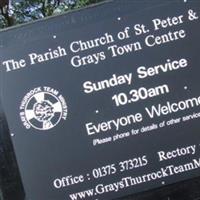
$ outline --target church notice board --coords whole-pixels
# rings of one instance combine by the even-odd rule
[[[88,200],[93,199],[103,200],[112,199],[148,190],[199,176],[200,172],[200,72],[200,1],[127,1],[110,1],[109,2],[85,9],[40,21],[13,29],[9,29],[0,33],[1,87],[1,100],[11,136],[27,200]]]

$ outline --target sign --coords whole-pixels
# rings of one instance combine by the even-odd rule
[[[200,93],[199,86],[200,60],[199,56],[200,14],[200,1],[115,1],[30,24],[13,29],[9,29],[0,33],[1,87],[1,99],[4,111],[8,124],[19,168],[27,199],[38,200],[74,200],[89,199],[108,200],[148,190],[199,176],[200,170]]]

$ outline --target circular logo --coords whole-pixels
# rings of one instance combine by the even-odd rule
[[[33,128],[40,130],[47,130],[51,129],[57,125],[61,120],[62,119],[66,120],[67,116],[67,105],[65,100],[63,96],[59,94],[60,93],[56,90],[52,88],[48,87],[37,87],[39,88],[35,88],[26,94],[21,103],[20,110],[20,116],[24,126],[28,129]]]

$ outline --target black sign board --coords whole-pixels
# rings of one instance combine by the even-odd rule
[[[200,114],[199,65],[200,5],[200,1],[115,1],[30,24],[14,29],[7,30],[0,33],[1,85],[1,99],[11,136],[27,200],[52,200],[111,199],[159,187],[199,176],[200,170],[200,141],[199,126]]]

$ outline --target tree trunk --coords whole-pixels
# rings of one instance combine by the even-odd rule
[[[7,22],[7,26],[9,27],[14,25],[14,21],[13,17],[9,16],[8,12],[4,15],[4,19],[5,18]]]
[[[9,0],[0,0],[0,8],[4,8],[2,7],[7,6],[9,5]]]
[[[0,7],[1,13],[4,18],[5,18],[8,28],[9,27],[14,25],[14,20],[12,16],[9,16],[9,8],[7,4],[5,7]]]

